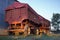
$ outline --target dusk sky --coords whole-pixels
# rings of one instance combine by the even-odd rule
[[[51,20],[53,13],[60,13],[60,0],[17,0],[23,3],[26,3],[30,5],[38,14],[51,21]]]

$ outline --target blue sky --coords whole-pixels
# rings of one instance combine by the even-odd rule
[[[51,21],[51,20],[53,13],[60,13],[60,0],[17,0],[23,3],[28,3],[38,14]]]

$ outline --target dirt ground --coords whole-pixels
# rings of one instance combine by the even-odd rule
[[[44,34],[40,37],[39,35],[30,35],[25,37],[23,36],[0,36],[0,40],[60,40],[60,36],[48,36]]]

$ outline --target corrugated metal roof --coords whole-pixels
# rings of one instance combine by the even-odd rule
[[[7,10],[17,8],[23,7],[25,4],[24,3],[16,2],[17,1],[13,2],[13,4],[8,6],[6,9]]]

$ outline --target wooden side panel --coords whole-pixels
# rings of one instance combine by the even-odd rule
[[[29,20],[31,20],[35,22],[35,23],[39,23],[39,19],[38,16],[29,10],[28,11],[28,16]]]
[[[16,9],[12,10],[12,21],[19,21],[21,18],[20,9]]]
[[[25,7],[21,7],[23,8],[20,8],[20,11],[22,19],[27,19],[28,17],[27,13],[27,9]]]
[[[11,11],[9,10],[10,11],[6,11],[6,16],[5,17],[6,21],[9,21],[11,18]]]
[[[21,20],[21,16],[20,9],[12,9],[14,10],[10,10],[6,12],[6,21],[9,21],[7,22],[12,23],[14,21],[20,21]]]

